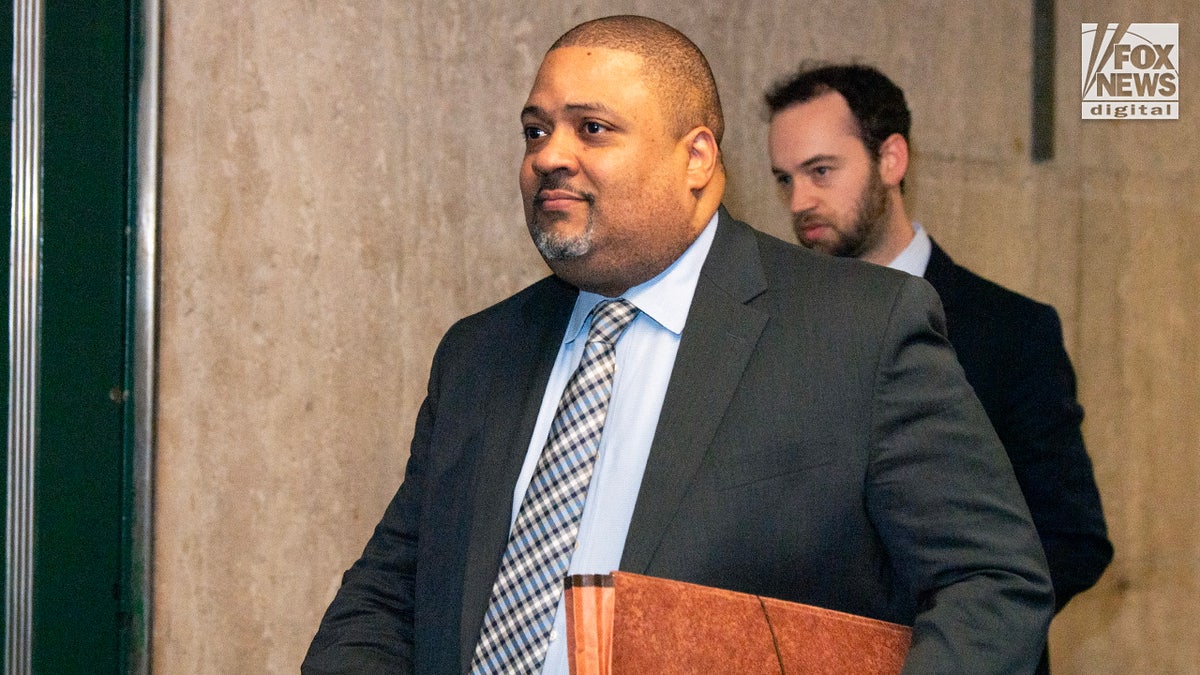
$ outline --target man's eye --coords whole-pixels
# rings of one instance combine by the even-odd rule
[[[537,127],[527,126],[523,130],[523,135],[526,140],[535,140],[541,138],[547,134],[544,130]]]
[[[778,185],[784,187],[790,186],[792,182],[791,176],[786,174],[776,174],[775,178]]]
[[[598,134],[604,131],[606,129],[601,123],[589,121],[584,123],[584,131],[589,134]]]
[[[812,169],[812,173],[816,176],[821,177],[825,177],[832,171],[832,167],[826,166],[817,166]]]

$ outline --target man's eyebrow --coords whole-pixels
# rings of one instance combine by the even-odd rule
[[[567,110],[573,112],[595,112],[604,113],[610,115],[617,115],[616,111],[604,104],[599,102],[584,102],[580,103],[573,103],[566,106]]]
[[[576,114],[583,113],[602,113],[607,115],[618,116],[618,113],[606,104],[599,102],[582,102],[578,103],[569,103],[564,106],[565,111]],[[521,117],[524,118],[528,116],[541,117],[547,117],[545,110],[538,106],[534,105],[530,105],[523,108],[521,112]]]
[[[824,154],[819,154],[809,158],[795,166],[795,170],[805,170],[810,169],[817,165],[826,163],[839,164],[840,162],[838,155]],[[789,169],[772,164],[771,169],[772,173],[778,175],[786,175],[790,173]]]
[[[799,165],[801,167],[808,168],[818,164],[831,162],[835,163],[839,161],[839,157],[831,154],[818,154],[806,160]]]
[[[774,164],[771,165],[771,170],[774,175],[779,176],[785,176],[796,170],[809,170],[821,164],[834,164],[840,166],[841,160],[839,156],[830,154],[819,154],[813,156],[798,164],[794,165],[794,169],[783,168]]]

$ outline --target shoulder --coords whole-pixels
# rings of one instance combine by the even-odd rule
[[[900,271],[857,260],[821,254],[742,225],[745,229],[745,237],[752,242],[762,277],[762,292],[749,301],[749,305],[771,315],[775,323],[795,339],[812,338],[821,334],[827,340],[842,344],[872,344],[901,328],[925,330],[931,329],[944,335],[944,321],[937,295],[925,280]]]
[[[508,297],[475,313],[462,318],[454,325],[468,327],[480,324],[487,324],[499,321],[509,321],[523,317],[536,316],[537,309],[564,303],[573,303],[578,293],[576,289],[557,277],[550,275]]]
[[[513,295],[471,315],[459,319],[446,331],[438,350],[440,354],[450,350],[469,350],[488,345],[507,345],[509,349],[515,344],[520,344],[522,337],[532,331],[553,323],[566,321],[573,307],[578,290],[554,276],[548,276]]]
[[[956,263],[935,243],[926,277],[940,296],[953,331],[956,324],[976,325],[1004,333],[1052,328],[1061,332],[1057,313],[1052,306],[1007,288]]]
[[[1004,287],[953,263],[945,253],[936,249],[926,276],[941,296],[947,321],[947,334],[970,381],[998,428],[1004,425],[1004,412],[1013,401],[1028,399],[1032,391],[1044,391],[1048,387],[1069,391],[1073,390],[1073,376],[1064,343],[1061,322],[1054,308]]]
[[[828,302],[842,303],[852,298],[864,299],[873,297],[887,302],[907,287],[924,285],[923,281],[903,272],[853,259],[835,257],[815,252],[796,244],[787,242],[757,230],[750,229],[754,236],[768,286],[785,294],[790,298],[826,298]]]

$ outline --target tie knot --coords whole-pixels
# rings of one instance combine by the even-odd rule
[[[613,345],[639,312],[638,308],[628,301],[622,298],[606,300],[596,305],[592,313],[592,321],[588,337],[588,342],[602,341]]]

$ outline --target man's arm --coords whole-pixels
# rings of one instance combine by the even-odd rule
[[[887,341],[880,356],[872,424],[875,451],[867,479],[867,506],[901,581],[914,594],[918,604],[912,644],[905,667],[905,673],[1031,673],[1043,649],[1053,608],[1053,592],[1041,547],[1007,457],[944,336],[944,321],[935,291],[919,278],[908,279],[893,308]]]
[[[993,421],[1012,463],[1045,550],[1056,595],[1056,610],[1061,608],[1075,595],[1094,585],[1112,559],[1113,549],[1108,538],[1100,498],[1080,428],[1084,413],[1076,398],[1076,382],[1071,363],[1063,345],[1061,325],[1053,309],[1041,306],[1025,332],[1026,336],[1010,359],[1012,377],[1004,389],[1005,405]]]

